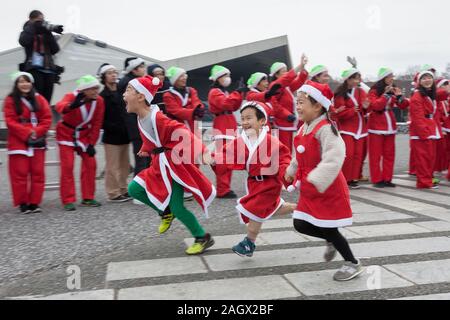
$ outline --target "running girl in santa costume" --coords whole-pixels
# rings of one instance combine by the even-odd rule
[[[403,109],[409,108],[409,100],[403,96],[402,89],[398,87],[394,84],[394,74],[391,69],[382,67],[379,71],[377,83],[373,86],[369,92],[369,117],[368,121],[369,141],[368,147],[369,153],[369,163],[371,180],[375,187],[379,188],[390,187],[396,187],[392,182],[394,169],[395,157],[395,138],[397,131],[396,119],[392,109],[396,107]]]
[[[301,64],[296,68],[288,72],[286,64],[279,62],[275,62],[271,67],[270,72],[271,70],[270,76],[272,77],[272,81],[276,81],[281,77],[288,73],[291,80],[288,86],[284,87],[281,92],[277,97],[277,101],[280,107],[274,112],[275,120],[275,126],[279,131],[279,138],[282,143],[288,147],[292,153],[294,131],[295,133],[298,129],[300,124],[296,112],[296,104],[294,94],[305,82],[308,78],[308,73],[305,69],[308,60],[305,55],[302,55]]]
[[[344,265],[334,275],[335,281],[345,281],[350,280],[362,273],[363,268],[359,260],[355,258],[346,239],[342,235],[337,228],[352,225],[352,210],[350,206],[349,190],[344,176],[341,171],[345,156],[345,144],[329,118],[328,113],[333,94],[329,86],[309,81],[299,89],[297,109],[300,117],[304,123],[294,141],[296,156],[287,170],[285,180],[293,183],[293,186],[300,189],[300,199],[294,214],[294,226],[297,231],[303,234],[327,240],[327,247],[324,257],[327,262],[333,260],[336,254],[336,250],[341,254],[345,261]]]
[[[75,92],[66,94],[61,101],[56,104],[56,111],[61,114],[61,121],[57,124],[56,131],[56,138],[59,148],[60,161],[61,165],[60,170],[60,193],[62,202],[66,211],[72,211],[76,210],[74,203],[76,201],[75,184],[73,172],[74,168],[74,154],[76,153],[82,158],[81,177],[82,207],[98,207],[102,205],[95,200],[95,186],[96,168],[95,149],[103,123],[104,117],[104,99],[99,95],[100,83],[94,76],[87,75],[80,78],[77,82],[77,88]]]
[[[344,82],[343,84],[339,86],[335,93],[333,110],[333,114],[337,122],[337,126],[346,146],[346,156],[342,170],[345,177],[350,188],[355,189],[359,188],[358,182],[360,178],[364,159],[364,145],[365,141],[368,136],[368,132],[365,117],[369,104],[366,93],[359,86],[361,79],[361,73],[356,69],[352,68],[344,71],[341,76]]]
[[[229,93],[227,89],[232,83],[230,70],[220,65],[215,65],[211,71],[210,80],[214,82],[208,96],[209,111],[215,115],[213,122],[213,138],[216,143],[216,150],[221,150],[227,142],[236,138],[237,124],[236,119],[233,112],[239,110],[244,98],[244,92],[249,90],[247,88]],[[232,170],[223,165],[217,165],[215,171],[216,176],[217,196],[219,198],[235,199],[237,196],[231,189]]]
[[[207,215],[207,209],[215,197],[216,192],[214,187],[210,182],[195,165],[201,157],[205,163],[210,164],[212,161],[209,153],[200,140],[187,129],[185,125],[170,119],[163,114],[156,105],[151,105],[154,95],[162,85],[160,79],[148,76],[139,78],[130,81],[124,95],[124,100],[127,106],[127,112],[137,114],[138,126],[143,142],[139,156],[152,156],[151,166],[137,175],[128,188],[130,196],[144,203],[161,214],[168,206],[176,218],[184,224],[195,238],[195,243],[186,250],[187,255],[195,255],[200,254],[213,245],[214,241],[210,234],[205,232],[192,212],[185,208],[183,202],[183,195],[185,189],[193,193],[196,200]]]
[[[19,72],[14,74],[12,78],[14,85],[12,92],[5,98],[3,111],[5,120],[8,130],[7,153],[9,156],[9,170],[11,187],[13,198],[13,203],[15,207],[20,206],[20,211],[25,214],[41,212],[40,205],[43,196],[45,181],[45,171],[44,167],[46,147],[45,137],[51,125],[52,120],[51,111],[48,103],[45,98],[36,92],[33,86],[34,82],[34,78],[31,74],[23,72]]]
[[[246,170],[249,175],[246,182],[247,194],[238,200],[237,210],[241,222],[247,225],[247,235],[244,240],[231,249],[240,256],[252,257],[256,248],[255,242],[264,222],[276,215],[282,215],[290,213],[295,209],[295,204],[286,203],[279,197],[283,186],[283,179],[286,169],[290,165],[291,156],[288,148],[279,142],[278,138],[268,134],[267,122],[268,116],[266,110],[261,102],[250,101],[245,103],[241,108],[241,122],[243,130],[239,137],[224,147],[223,153],[215,155],[215,161],[225,164],[234,170]]]
[[[417,188],[422,189],[434,189],[439,188],[437,184],[433,182],[433,175],[436,158],[436,141],[442,138],[438,123],[437,123],[439,116],[437,101],[437,93],[436,86],[434,82],[434,74],[430,71],[423,71],[418,75],[417,80],[418,87],[411,98],[410,111],[410,117],[411,121],[410,128],[410,134],[412,153],[414,156],[417,181]]]

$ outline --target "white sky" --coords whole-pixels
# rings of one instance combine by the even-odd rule
[[[401,73],[410,65],[430,63],[443,72],[450,59],[449,22],[450,0],[373,0],[367,1],[345,0],[258,0],[229,0],[225,1],[205,0],[167,0],[163,1],[143,0],[124,1],[106,0],[23,0],[19,1],[1,1],[0,35],[0,51],[18,47],[18,35],[31,10],[38,9],[44,12],[46,19],[53,23],[64,24],[67,32],[77,33],[160,60],[164,60],[227,47],[287,34],[289,39],[293,63],[298,62],[302,51],[310,57],[309,67],[320,63],[328,66],[334,76],[350,65],[346,61],[346,55],[357,56],[360,70],[367,76],[375,74],[380,66],[388,66]]]

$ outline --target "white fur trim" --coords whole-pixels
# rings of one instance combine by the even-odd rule
[[[284,63],[280,63],[278,67],[279,68],[274,69],[272,73],[270,73],[271,78],[272,77],[278,72],[282,69],[285,68],[287,69],[287,65]]]
[[[263,106],[259,105],[261,104],[255,101],[249,101],[251,102],[247,102],[242,105],[240,110],[241,112],[246,108],[250,106],[255,107],[263,113],[265,117],[267,123],[268,119],[269,121],[266,111]]]
[[[209,79],[212,81],[215,81],[223,76],[227,74],[231,74],[231,71],[229,69],[225,68],[223,68],[225,69],[221,71],[216,73],[215,75],[210,77]]]
[[[303,154],[306,150],[304,146],[303,145],[299,145],[297,148],[297,152],[301,154]]]
[[[140,93],[144,95],[146,99],[149,104],[151,103],[154,97],[153,96],[147,88],[136,78],[132,80],[128,83]]]
[[[324,107],[325,107],[328,111],[332,103],[331,102],[328,98],[323,95],[321,91],[310,85],[303,85],[299,90],[299,92],[303,92],[308,94],[310,95]]]
[[[181,68],[177,68],[177,70],[178,72],[169,79],[171,84],[174,85],[177,80],[182,76],[180,75],[186,74],[186,70],[185,70]]]
[[[34,84],[35,81],[33,76],[29,73],[25,72],[16,72],[18,73],[14,73],[12,77],[12,81],[15,82],[18,78],[22,76],[26,76],[30,78],[31,82]]]
[[[107,72],[107,71],[112,70],[117,70],[117,68],[115,66],[111,65],[106,65],[104,66],[99,70],[99,74],[100,76]]]
[[[133,70],[140,65],[144,63],[145,65],[145,61],[141,58],[137,58],[132,60],[131,61],[130,59],[129,64],[124,71],[126,72],[124,73],[129,73]]]
[[[257,216],[253,213],[244,208],[239,202],[236,208],[239,213],[239,215],[241,214],[254,221],[263,223],[263,222],[267,221],[272,218],[273,215],[282,207],[285,202],[283,199],[280,199],[280,201],[278,205],[274,211],[268,216],[265,218],[261,218]],[[241,223],[243,222],[241,219]]]
[[[77,87],[77,91],[81,91],[96,87],[100,88],[100,83],[96,78],[95,81],[94,81],[90,83],[84,84],[80,86]]]
[[[349,218],[337,220],[324,220],[318,219],[307,213],[299,211],[294,211],[293,217],[294,219],[303,220],[312,224],[319,227],[328,228],[336,228],[349,226],[353,224],[353,218]]]

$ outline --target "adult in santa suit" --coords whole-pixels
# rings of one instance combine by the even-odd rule
[[[81,177],[81,187],[82,199],[81,206],[90,207],[99,207],[101,204],[95,200],[95,178],[96,170],[95,147],[103,124],[104,114],[104,99],[99,95],[100,83],[94,76],[87,75],[80,78],[77,82],[77,89],[72,93],[66,94],[61,101],[56,104],[56,111],[61,114],[61,119],[58,123],[56,129],[56,138],[59,148],[61,166],[60,175],[60,190],[61,200],[65,210],[70,211],[76,210],[74,203],[76,202],[74,174],[73,175],[75,152],[82,158]]]
[[[290,165],[291,155],[287,147],[280,143],[277,138],[269,134],[267,124],[268,115],[262,102],[250,101],[243,104],[241,111],[241,122],[243,130],[240,136],[225,146],[223,152],[214,156],[215,162],[224,163],[234,170],[246,170],[249,175],[246,181],[246,195],[238,200],[236,208],[241,222],[247,225],[247,236],[238,244],[231,249],[240,256],[252,257],[256,247],[255,243],[263,223],[276,215],[291,214],[296,205],[285,203],[280,196],[283,184],[283,179],[286,169]]]
[[[299,89],[297,110],[304,123],[294,140],[296,155],[286,172],[285,180],[300,190],[300,198],[294,214],[294,228],[300,233],[327,240],[327,248],[323,259],[328,262],[332,261],[338,252],[343,256],[345,263],[334,275],[335,281],[345,281],[353,279],[364,271],[359,260],[354,257],[347,240],[343,237],[338,228],[352,225],[352,212],[348,187],[341,170],[345,156],[345,145],[338,132],[328,117],[328,112],[334,95],[328,85],[309,81]]]
[[[436,157],[436,141],[442,138],[438,125],[436,121],[438,112],[436,96],[436,86],[434,82],[434,74],[429,71],[423,71],[418,74],[417,81],[418,87],[411,98],[410,111],[411,124],[410,125],[410,133],[411,145],[415,159],[415,164],[417,179],[417,189],[435,189],[439,187],[433,183],[433,174]]]
[[[45,137],[51,125],[52,119],[51,112],[47,100],[41,95],[36,92],[33,86],[34,79],[31,74],[23,72],[19,72],[14,74],[12,78],[14,85],[12,92],[7,96],[4,102],[4,117],[8,131],[7,151],[8,157],[10,180],[14,207],[20,206],[20,211],[25,214],[41,212],[40,205],[43,196],[45,181],[45,171],[44,167],[46,147]]]
[[[348,184],[351,189],[359,189],[358,182],[360,178],[364,159],[364,145],[368,135],[367,125],[365,119],[365,115],[367,111],[369,104],[366,93],[359,86],[361,79],[361,73],[356,69],[352,68],[344,71],[341,76],[344,82],[336,89],[334,100],[334,106],[330,107],[337,122],[337,126],[346,146],[346,158],[342,170]]]
[[[403,96],[401,88],[397,87],[394,83],[394,74],[391,69],[383,67],[378,71],[378,79],[376,83],[369,92],[369,117],[368,121],[369,141],[368,147],[369,153],[369,163],[371,180],[375,187],[379,188],[390,187],[396,187],[392,182],[394,169],[395,155],[395,138],[397,131],[397,126],[393,108],[398,107],[402,109],[408,108],[409,104],[409,100]]]
[[[244,93],[248,91],[248,88],[241,88],[230,93],[226,90],[232,83],[230,70],[222,66],[216,65],[211,70],[210,80],[213,81],[212,89],[209,92],[208,97],[209,111],[215,115],[213,122],[213,138],[216,143],[216,150],[221,150],[227,142],[236,138],[237,124],[236,119],[233,113],[240,108],[244,98]],[[217,198],[226,198],[233,199],[238,197],[231,189],[232,170],[223,165],[217,165],[215,171],[216,176]]]
[[[277,97],[277,102],[280,107],[274,111],[275,121],[275,126],[279,131],[279,140],[288,147],[292,153],[294,131],[295,133],[301,124],[296,113],[296,105],[294,93],[303,85],[308,78],[308,73],[305,68],[308,60],[305,55],[302,55],[301,62],[299,66],[292,70],[288,71],[286,64],[280,62],[276,62],[271,66],[270,75],[272,77],[272,81],[276,81],[287,73],[291,80],[288,86],[284,87],[281,92]]]
[[[438,110],[436,114],[436,121],[442,138],[436,141],[436,161],[434,171],[440,173],[448,169],[450,161],[449,154],[450,156],[450,129],[449,106],[449,99],[437,101]],[[437,90],[444,90],[448,92],[450,88],[449,84],[449,80],[441,77],[436,80],[436,86]]]
[[[154,95],[163,83],[156,77],[147,76],[131,80],[124,95],[124,100],[127,105],[127,112],[137,114],[138,127],[143,141],[142,149],[138,152],[138,156],[152,156],[151,166],[139,173],[129,185],[129,194],[134,198],[153,208],[161,214],[169,206],[172,212],[189,230],[195,238],[195,243],[186,250],[187,255],[195,255],[200,254],[213,245],[214,241],[210,234],[205,232],[192,212],[185,208],[183,202],[183,192],[185,188],[193,193],[195,198],[207,216],[207,209],[215,197],[216,192],[212,184],[195,165],[201,157],[205,164],[211,164],[211,157],[209,152],[198,138],[189,131],[185,125],[170,119],[163,114],[156,105],[151,105]]]
[[[176,67],[172,67],[167,70],[167,76],[171,84],[170,88],[163,96],[163,101],[166,107],[166,112],[169,117],[185,125],[193,133],[199,137],[202,135],[198,131],[198,123],[195,121],[201,121],[204,116],[205,112],[203,104],[199,98],[197,91],[195,88],[187,86],[188,75],[184,69]]]

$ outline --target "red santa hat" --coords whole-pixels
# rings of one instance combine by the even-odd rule
[[[449,82],[449,79],[443,77],[439,77],[441,78],[436,79],[436,84],[437,88],[439,88],[443,86],[444,84]]]
[[[315,99],[319,103],[328,111],[332,103],[332,100],[334,95],[331,89],[328,84],[322,84],[311,81],[307,81],[299,90],[298,92],[303,92]]]
[[[429,75],[435,78],[435,76],[433,72],[429,70],[424,70],[420,72],[419,72],[415,75],[414,80],[412,83],[412,85],[416,88],[418,88],[420,85],[420,79],[425,75]]]
[[[144,95],[148,103],[151,104],[152,101],[158,89],[162,87],[162,82],[158,79],[160,78],[149,76],[148,75],[143,77],[133,79],[129,83],[136,91]]]

